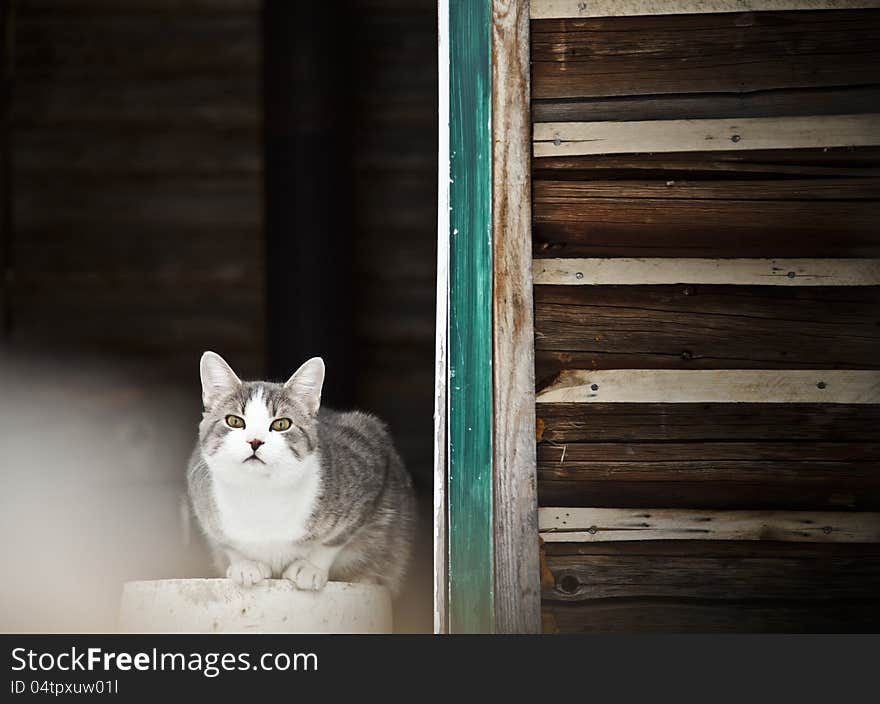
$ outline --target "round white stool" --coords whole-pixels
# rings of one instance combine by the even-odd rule
[[[321,592],[302,591],[286,580],[268,580],[254,587],[243,588],[226,579],[174,579],[166,580],[129,582],[124,585],[120,611],[120,629],[125,633],[349,633],[353,634],[390,633],[392,629],[392,614],[390,594],[386,588],[372,585],[330,581]]]

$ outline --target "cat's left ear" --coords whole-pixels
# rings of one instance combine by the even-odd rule
[[[325,366],[323,360],[319,357],[315,357],[305,362],[287,381],[284,385],[285,390],[293,397],[304,402],[309,413],[316,414],[320,407],[321,394],[325,373]]]

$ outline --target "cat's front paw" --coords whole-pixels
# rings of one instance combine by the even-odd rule
[[[328,580],[328,571],[323,569],[304,559],[299,559],[290,564],[283,573],[283,577],[294,583],[297,588],[303,590],[307,590],[318,591],[324,588]]]
[[[267,564],[258,561],[246,560],[242,560],[231,563],[226,572],[226,577],[240,586],[251,587],[271,577],[271,570]]]

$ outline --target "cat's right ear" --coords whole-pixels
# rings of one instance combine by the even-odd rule
[[[200,373],[202,388],[202,397],[204,406],[207,410],[220,398],[233,392],[240,386],[241,381],[221,356],[211,351],[205,351],[200,360]]]

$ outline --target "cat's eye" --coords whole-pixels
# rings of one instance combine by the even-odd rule
[[[278,418],[273,421],[270,426],[271,430],[276,431],[284,431],[290,428],[292,423],[289,418]]]
[[[228,415],[224,418],[226,423],[230,428],[240,429],[245,427],[245,421],[240,417],[233,415]]]

